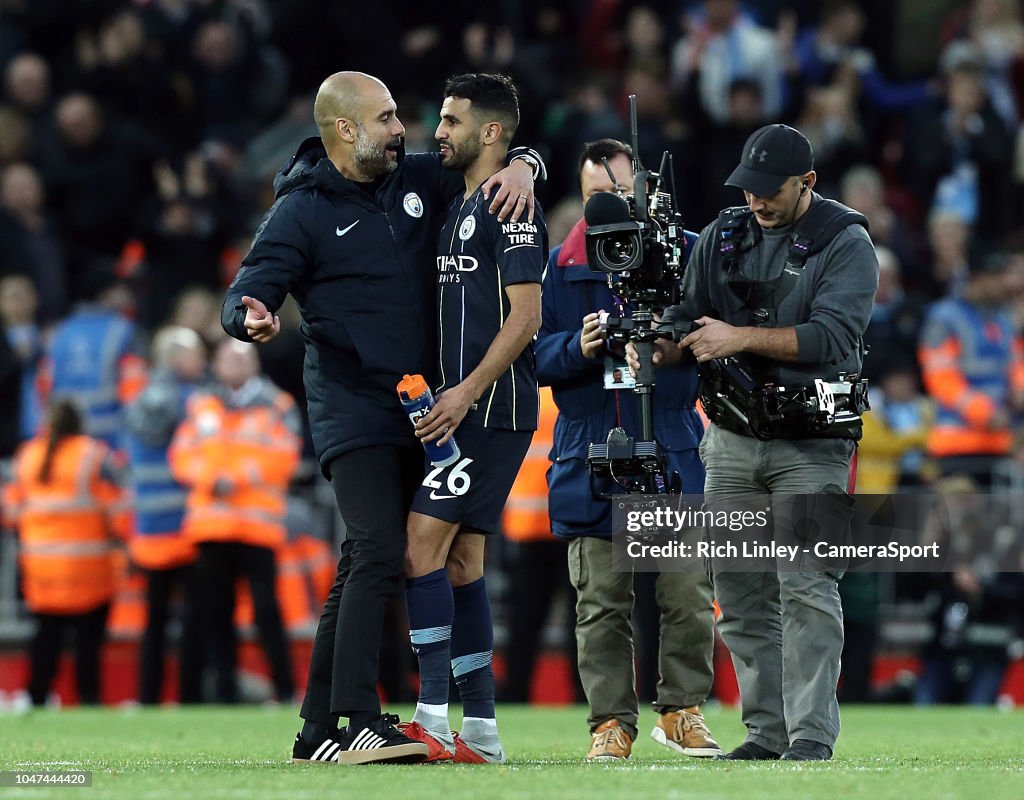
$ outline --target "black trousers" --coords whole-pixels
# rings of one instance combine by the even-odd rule
[[[200,542],[198,567],[203,588],[205,625],[209,652],[216,672],[215,699],[221,703],[236,703],[239,698],[236,673],[237,659],[237,634],[234,623],[237,579],[243,576],[247,579],[252,597],[255,622],[270,669],[276,697],[281,701],[290,701],[294,691],[290,654],[276,594],[276,564],[273,549],[239,542]]]
[[[175,592],[180,589],[180,632],[177,651],[179,671],[179,698],[181,703],[197,703],[201,701],[201,688],[204,659],[201,594],[202,590],[197,565],[191,564],[165,570],[144,570],[147,581],[147,622],[141,643],[139,685],[139,701],[144,704],[159,704],[164,680],[164,670],[166,647],[166,629]]]
[[[545,624],[558,599],[563,604],[566,651],[570,668],[575,701],[580,701],[584,696],[577,668],[576,619],[576,591],[570,583],[565,542],[549,540],[510,543],[511,566],[509,578],[509,637],[506,652],[506,678],[502,693],[503,702],[529,703],[530,689]]]
[[[329,465],[333,488],[348,532],[341,548],[337,576],[321,615],[313,645],[305,699],[300,714],[307,720],[332,726],[340,717],[380,713],[380,703],[377,687],[382,630],[387,600],[401,591],[407,519],[412,498],[424,475],[424,455],[421,447],[375,446],[351,451],[335,458]]]
[[[80,704],[93,705],[100,703],[100,656],[110,605],[106,604],[94,610],[80,614],[35,614],[37,628],[30,647],[31,663],[31,674],[28,688],[32,704],[36,706],[44,705],[58,668],[66,633],[70,629],[74,635],[76,680]]]

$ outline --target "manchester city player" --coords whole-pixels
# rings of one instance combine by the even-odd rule
[[[535,209],[534,222],[500,223],[490,214],[480,185],[504,164],[506,152],[519,120],[517,90],[507,76],[469,73],[448,80],[435,138],[440,142],[443,167],[464,173],[466,192],[454,201],[439,240],[437,301],[441,383],[435,408],[417,424],[417,436],[444,443],[454,435],[462,457],[444,468],[429,468],[414,500],[408,526],[406,593],[411,641],[420,665],[420,695],[413,721],[403,728],[406,735],[429,744],[428,760],[499,764],[505,760],[495,724],[495,695],[492,663],[493,629],[484,576],[485,536],[499,532],[502,509],[537,426],[538,398],[532,342],[541,322],[541,281],[548,250],[547,234],[539,206]],[[453,734],[448,721],[449,669],[460,689],[464,715],[460,734]]]

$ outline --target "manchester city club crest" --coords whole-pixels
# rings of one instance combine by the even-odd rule
[[[459,229],[458,236],[463,241],[470,239],[475,231],[476,221],[474,217],[470,216],[465,219]]]
[[[405,195],[403,202],[404,209],[411,217],[418,218],[422,217],[424,209],[423,204],[419,196],[415,192],[411,192]]]

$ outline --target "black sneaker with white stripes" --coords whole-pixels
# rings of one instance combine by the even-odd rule
[[[395,728],[400,718],[392,714],[383,714],[371,723],[354,733],[347,727],[333,732],[319,742],[309,742],[302,737],[301,733],[297,734],[293,746],[293,763],[337,763],[354,765],[385,762],[404,763],[417,763],[426,759],[428,755],[428,746],[403,734]]]
[[[338,753],[338,763],[350,765],[387,762],[392,763],[419,763],[427,758],[429,750],[426,744],[410,738],[402,733],[395,727],[401,719],[395,714],[383,714],[368,725],[357,730],[349,728],[342,732],[342,746]]]
[[[313,743],[309,742],[302,737],[301,733],[296,734],[293,749],[292,761],[296,763],[307,763],[334,764],[338,763],[338,754],[343,746],[344,737],[347,731],[343,729],[334,731],[321,741]]]

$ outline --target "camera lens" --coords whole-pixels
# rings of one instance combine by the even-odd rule
[[[612,273],[619,273],[629,271],[638,267],[641,261],[642,252],[638,238],[634,234],[612,235],[598,240],[596,252],[598,269]]]

